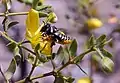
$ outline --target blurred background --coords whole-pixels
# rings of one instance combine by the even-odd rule
[[[85,4],[85,8],[80,4],[82,0],[45,0],[43,4],[51,5],[58,18],[58,19],[57,23],[53,24],[54,25],[58,28],[63,31],[68,35],[77,40],[78,44],[78,54],[82,53],[86,49],[85,44],[91,34],[93,34],[98,37],[102,34],[106,34],[108,38],[108,39],[112,37],[112,41],[109,45],[104,48],[108,49],[113,55],[113,58],[112,58],[115,64],[114,72],[109,74],[106,74],[98,67],[97,62],[93,62],[92,66],[91,68],[90,61],[90,57],[86,56],[80,65],[81,65],[84,70],[89,74],[92,74],[93,82],[94,83],[120,83],[120,78],[119,80],[120,72],[120,66],[119,68],[120,62],[120,54],[119,56],[120,50],[120,0],[90,0],[91,2],[89,6],[86,2]],[[26,15],[21,15],[19,16],[14,16],[8,17],[12,20],[16,20],[20,23],[16,25],[11,29],[10,28],[9,34],[17,41],[19,41],[23,39],[25,34],[25,23]],[[13,55],[10,51],[6,46],[7,42],[4,38],[0,37],[0,65],[3,71],[6,71],[10,62],[12,59]],[[12,82],[19,80],[25,77],[29,73],[31,66],[27,61],[23,61],[19,67],[18,67],[16,72],[12,79]],[[76,79],[74,83],[76,83],[79,78],[87,76],[82,72],[81,72],[79,68],[73,65],[70,65],[70,66],[64,69],[63,73],[68,76],[71,76]],[[92,30],[90,30],[84,26],[85,22],[89,17],[88,12],[89,12],[92,17],[95,17],[99,19],[103,22],[103,26],[99,28]],[[30,7],[26,5],[23,3],[21,3],[16,0],[12,0],[12,6],[10,11],[13,12],[23,12],[28,11]],[[33,75],[38,75],[42,73],[48,72],[52,70],[51,64],[48,61],[44,66],[38,67],[34,71]],[[47,77],[40,79],[38,79],[39,83],[53,83],[54,79],[54,77],[50,76],[51,77]],[[2,22],[4,18],[5,17],[0,17],[0,30],[2,30]],[[0,5],[0,11],[1,13],[5,11],[4,5]],[[3,79],[4,80],[1,74],[0,75],[0,83],[4,83]],[[57,49],[59,45],[53,48]],[[26,54],[25,50],[23,54]],[[84,0],[82,1],[86,1],[88,0]],[[92,67],[92,72],[91,70]]]

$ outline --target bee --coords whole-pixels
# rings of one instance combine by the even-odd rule
[[[67,36],[64,32],[60,31],[59,29],[54,26],[50,26],[52,25],[48,23],[45,23],[45,24],[42,28],[40,32],[42,32],[42,36],[46,38],[45,39],[54,41],[55,42],[61,44],[68,44],[73,40],[71,38]]]

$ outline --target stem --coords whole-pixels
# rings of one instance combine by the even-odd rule
[[[90,49],[86,51],[87,52],[82,53],[78,56],[77,56],[68,62],[57,70],[57,72],[59,72],[64,68],[68,66],[70,64],[74,64],[74,61],[77,61],[75,60],[80,58],[81,59],[87,54],[93,51],[93,49]],[[82,57],[81,58],[81,56],[82,56]]]
[[[65,64],[56,71],[59,72],[70,64],[72,63],[70,62],[68,62]]]
[[[53,67],[53,71],[55,69],[55,65],[52,59],[51,58],[51,63]]]
[[[36,53],[25,47],[21,45],[20,46],[20,47],[26,50],[34,55],[36,55]]]
[[[6,82],[6,83],[10,83],[9,82],[5,76],[0,66],[0,71]]]
[[[27,12],[20,12],[16,13],[9,13],[6,15],[10,16],[23,15],[27,15],[29,13]],[[0,17],[2,16],[6,16],[5,15],[4,13],[0,13]]]
[[[30,78],[30,80],[34,80],[40,78],[41,78],[55,74],[53,73],[55,72],[51,72],[47,73],[40,75],[33,77]]]
[[[37,63],[38,57],[39,56],[37,52],[36,55],[36,56],[34,64],[33,63],[32,68],[27,78],[25,79],[28,80],[26,79],[30,80],[30,78],[35,68]]]
[[[101,58],[105,58],[104,57],[99,48],[94,48],[95,51],[99,54]]]
[[[15,43],[15,44],[19,44],[17,42],[12,39],[8,36],[7,35],[5,32],[0,31],[0,34],[8,40]]]
[[[30,80],[35,80],[36,79],[45,77],[50,76],[54,74],[54,72],[50,72],[40,75],[31,77]],[[25,83],[25,79],[21,80],[14,83]]]
[[[76,61],[78,59],[82,60],[85,55],[93,51],[92,47],[91,49],[89,49],[85,52],[81,53],[80,55],[75,57],[76,58],[73,58],[72,62]]]

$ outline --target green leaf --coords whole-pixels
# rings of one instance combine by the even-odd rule
[[[8,25],[10,21],[9,21],[7,17],[6,16],[2,22],[3,27],[4,31],[7,31]]]
[[[102,34],[104,35],[102,35],[96,39],[97,46],[99,47],[103,47],[105,45],[101,45],[105,42],[106,42],[106,35]]]
[[[88,49],[92,47],[96,44],[96,40],[94,36],[92,35],[88,41],[87,40],[87,45]]]
[[[8,26],[7,30],[8,29],[15,25],[19,23],[20,22],[14,21],[10,21],[12,22],[9,22]]]
[[[38,6],[37,5],[36,10],[40,11],[45,10],[52,7],[53,6],[43,5],[42,6]]]
[[[23,0],[24,3],[30,5],[32,5],[33,1],[34,0]]]
[[[110,58],[106,57],[105,57],[101,60],[101,64],[103,71],[104,69],[104,72],[108,73],[112,72],[114,67],[114,63]]]
[[[35,50],[37,53],[40,48],[40,43],[39,43],[35,46]]]
[[[70,45],[69,50],[71,56],[75,56],[77,49],[77,41],[75,40],[74,39]]]
[[[34,8],[35,10],[38,5],[39,0],[33,0],[32,6],[33,10]]]
[[[11,78],[15,72],[16,70],[17,64],[15,60],[15,58],[13,58],[6,72],[5,73],[6,80],[7,78],[8,80],[11,79]]]
[[[112,58],[112,54],[106,50],[104,49],[100,49],[100,50],[104,56],[108,56],[106,57]]]
[[[10,51],[14,51],[14,50],[16,46],[17,45],[13,42],[11,42],[6,45],[9,49]]]

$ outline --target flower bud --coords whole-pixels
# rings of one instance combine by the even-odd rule
[[[101,63],[102,67],[105,72],[112,72],[113,70],[114,65],[113,61],[109,58],[108,57],[104,57],[101,61]]]

